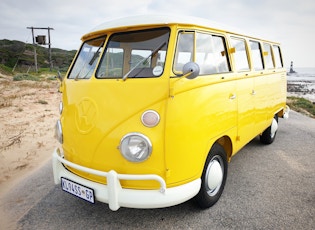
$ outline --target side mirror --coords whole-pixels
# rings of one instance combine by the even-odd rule
[[[57,79],[61,82],[63,81],[63,77],[61,75],[60,71],[58,71]]]
[[[186,63],[183,67],[183,76],[184,76],[188,79],[192,79],[196,78],[199,74],[200,70],[200,68],[198,64],[194,62],[190,62]]]

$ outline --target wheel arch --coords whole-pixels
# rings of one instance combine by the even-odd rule
[[[224,149],[227,155],[227,159],[229,163],[232,156],[233,148],[232,142],[229,136],[222,136],[222,137],[218,139],[218,140],[213,143],[213,144],[217,143],[221,145]],[[210,152],[210,149],[209,150]]]
[[[203,162],[203,167],[205,163],[208,155],[210,152],[212,147],[217,143],[221,145],[224,149],[226,153],[228,162],[230,162],[231,156],[232,158],[233,148],[233,144],[231,139],[228,135],[224,135],[214,141],[211,141],[211,142],[207,148],[207,151],[206,149],[205,154]]]
[[[199,177],[201,177],[207,158],[212,148],[216,143],[222,146],[225,151],[226,155],[227,162],[230,162],[231,159],[233,154],[233,145],[232,141],[230,137],[226,135],[224,135],[214,141],[211,141],[205,151],[205,153],[203,157],[202,163],[200,168]]]

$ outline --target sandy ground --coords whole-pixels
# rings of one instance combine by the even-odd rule
[[[0,73],[0,176],[0,198],[12,188],[17,183],[27,175],[50,159],[53,150],[57,144],[54,134],[54,126],[59,114],[59,103],[62,95],[58,92],[59,81],[52,81],[45,81],[41,82],[29,81],[13,81],[11,76],[5,76]]]

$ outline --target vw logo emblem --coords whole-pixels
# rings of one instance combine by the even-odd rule
[[[92,100],[88,98],[85,98],[79,102],[76,107],[75,121],[78,131],[84,134],[88,133],[93,129],[95,125],[95,121],[97,117],[97,109],[96,105]]]

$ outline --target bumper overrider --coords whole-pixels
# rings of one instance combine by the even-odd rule
[[[119,174],[113,170],[107,172],[96,170],[78,165],[64,159],[61,155],[59,149],[55,149],[52,159],[54,180],[55,184],[61,184],[61,178],[65,178],[92,189],[94,190],[96,200],[104,203],[108,203],[111,210],[116,211],[121,207],[138,208],[160,208],[172,206],[182,203],[192,198],[199,192],[201,184],[201,179],[197,179],[188,183],[175,187],[167,188],[164,179],[158,175],[150,174],[139,175],[129,174]],[[126,189],[121,187],[120,180],[156,180],[160,185],[160,189],[152,190],[146,190]],[[105,177],[107,180],[107,184],[102,184],[91,181],[78,176],[65,168],[64,165],[66,165],[81,171],[92,174]]]

